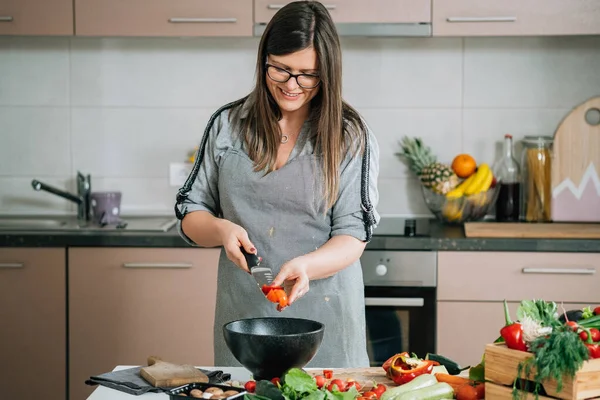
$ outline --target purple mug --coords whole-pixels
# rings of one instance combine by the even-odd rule
[[[121,192],[93,192],[91,195],[92,217],[95,222],[101,224],[108,224],[120,222],[121,199],[122,195]]]

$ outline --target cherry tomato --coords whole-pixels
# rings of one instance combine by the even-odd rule
[[[367,398],[365,399],[373,400],[378,398],[376,393],[375,392],[370,390],[370,391],[365,392],[362,397]]]
[[[593,311],[594,315],[600,315],[600,306],[595,308],[594,309]]]
[[[314,377],[318,388],[320,389],[321,388],[325,385],[326,381],[326,378],[322,375],[318,375]]]
[[[324,377],[327,379],[331,379],[333,375],[333,370],[324,369],[323,372]]]
[[[600,331],[596,328],[591,328],[589,329],[591,336],[592,342],[596,342],[600,341]],[[586,341],[588,340],[588,335],[586,331],[581,331],[579,334],[581,340]]]
[[[245,390],[250,393],[254,393],[256,386],[256,382],[252,380],[251,381],[247,381],[244,386]]]
[[[340,379],[333,379],[330,383],[327,389],[331,392],[333,392],[335,388],[336,385],[339,392],[345,392],[347,387],[346,388],[346,383]]]
[[[387,386],[383,384],[378,384],[373,389],[373,391],[376,395],[377,399],[380,399],[381,395],[387,390]]]
[[[349,379],[347,382],[346,390],[347,388],[347,390],[351,387],[353,386],[356,387],[356,388],[359,392],[362,386],[357,382],[355,380]]]
[[[570,327],[571,327],[572,330],[576,332],[578,328],[578,326],[577,322],[573,321],[569,321],[565,324]]]
[[[275,386],[279,387],[280,385],[280,381],[281,381],[279,377],[274,377],[276,378],[272,378],[271,381]]]

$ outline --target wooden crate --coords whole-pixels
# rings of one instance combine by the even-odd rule
[[[486,400],[512,400],[512,384],[517,377],[519,363],[531,357],[530,353],[509,349],[503,344],[487,344],[485,350],[485,373],[486,381]],[[560,392],[557,392],[557,383],[553,379],[541,383],[549,397],[539,396],[539,399],[588,399],[600,396],[600,359],[586,361],[573,379],[569,377],[563,378],[563,386]],[[526,399],[535,399],[535,395],[531,394]],[[524,372],[520,377],[525,379]]]

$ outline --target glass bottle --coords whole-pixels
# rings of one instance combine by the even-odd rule
[[[528,222],[547,222],[551,221],[551,177],[552,149],[553,138],[549,136],[525,136],[523,143],[524,146],[521,159],[523,192],[522,199],[522,218]]]
[[[499,160],[494,169],[494,175],[499,185],[499,191],[495,212],[496,221],[503,222],[517,222],[520,217],[521,187],[521,169],[518,162],[513,155],[513,146],[512,135],[506,134],[504,138],[503,153],[503,157]]]

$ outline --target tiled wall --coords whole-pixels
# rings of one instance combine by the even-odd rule
[[[123,190],[123,213],[171,213],[176,189],[168,184],[168,163],[184,160],[188,151],[199,142],[207,119],[218,106],[246,94],[252,85],[257,39],[145,39],[0,38],[0,213],[62,213],[75,210],[68,202],[47,193],[33,191],[30,184],[32,177],[73,191],[76,170],[91,174],[94,190]],[[394,153],[398,150],[397,142],[403,135],[420,136],[447,162],[458,152],[470,152],[480,161],[494,162],[505,131],[518,137],[528,134],[552,135],[561,118],[575,105],[600,93],[600,37],[574,38],[450,38],[420,39],[344,38],[344,96],[362,112],[374,130],[381,144],[380,211],[383,215],[428,215],[416,182]]]

